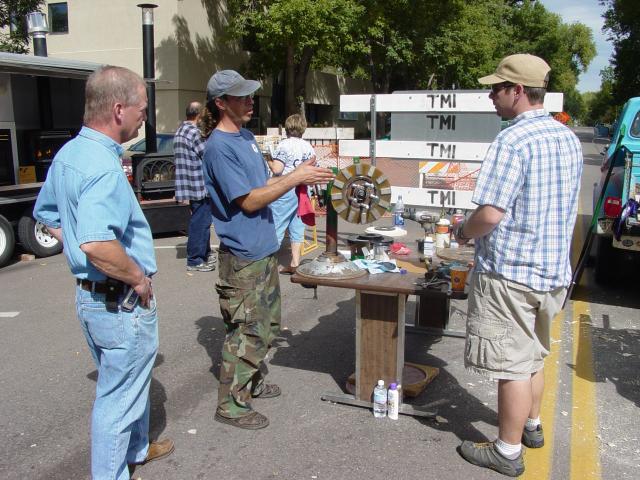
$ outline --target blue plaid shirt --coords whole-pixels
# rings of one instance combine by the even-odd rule
[[[577,214],[583,159],[580,142],[571,130],[553,119],[543,110],[531,110],[516,117],[514,124],[500,133],[490,147],[481,167],[472,201],[479,205],[489,205],[505,210],[504,218],[491,233],[484,237],[476,239],[476,271],[496,274],[539,291],[548,291],[571,284],[570,245]]]
[[[204,180],[202,166],[202,158],[205,147],[206,140],[202,138],[199,129],[189,121],[185,121],[180,126],[176,132],[173,143],[175,158],[175,197],[177,201],[200,200],[204,198],[207,194],[204,184]]]

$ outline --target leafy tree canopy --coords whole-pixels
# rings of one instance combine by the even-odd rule
[[[253,44],[249,66],[249,70],[259,75],[276,74],[282,70],[286,70],[287,106],[287,114],[294,112],[295,107],[293,103],[304,97],[305,81],[309,69],[336,65],[338,57],[347,56],[361,47],[353,38],[353,32],[358,26],[364,9],[353,0],[228,0],[231,13],[230,33],[237,38],[243,38]]]
[[[613,77],[611,87],[613,101],[621,105],[630,97],[638,96],[640,91],[640,62],[638,62],[638,52],[640,52],[640,3],[636,0],[601,0],[600,3],[607,8],[604,14],[605,23],[603,30],[609,34],[609,39],[613,41],[614,48],[613,59]]]
[[[369,79],[376,93],[385,93],[400,89],[451,88],[480,88],[476,79],[491,72],[503,56],[514,53],[532,53],[543,57],[552,68],[550,89],[564,92],[573,117],[583,107],[582,100],[575,88],[579,74],[585,70],[595,55],[595,47],[590,29],[582,23],[563,24],[559,16],[548,11],[538,2],[510,0],[396,0],[392,2],[385,0],[229,0],[231,11],[230,33],[235,37],[251,37],[255,44],[249,65],[254,73],[265,75],[286,71],[287,103],[291,112],[292,98],[304,96],[304,81],[310,68],[334,67],[352,76]]]
[[[36,11],[41,11],[44,0],[2,0],[0,3],[0,29],[6,29],[11,30],[7,33],[0,32],[0,51],[18,53],[28,53],[28,37],[26,27],[26,14]]]

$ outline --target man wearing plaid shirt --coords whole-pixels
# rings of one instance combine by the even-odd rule
[[[498,382],[498,439],[494,442],[479,444],[464,440],[458,452],[472,464],[492,469],[511,477],[523,474],[522,443],[529,448],[540,448],[545,444],[539,416],[544,386],[543,362],[550,349],[550,324],[562,305],[571,280],[570,245],[576,217],[583,160],[580,142],[572,131],[548,115],[543,106],[550,68],[544,60],[532,55],[518,54],[503,58],[494,74],[478,79],[481,84],[491,85],[490,95],[499,116],[514,120],[513,125],[501,132],[491,145],[483,162],[472,199],[478,206],[467,221],[456,225],[454,232],[460,244],[476,238],[475,271],[471,279],[465,351],[465,366],[471,371]]]
[[[182,122],[175,135],[173,143],[175,158],[175,178],[176,184],[175,197],[178,202],[189,202],[191,214],[188,232],[187,251],[187,271],[199,271],[206,272],[215,270],[215,257],[211,252],[210,244],[211,208],[210,198],[205,188],[202,167],[202,156],[204,151],[206,140],[201,137],[200,131],[196,125],[201,109],[201,104],[197,102],[191,102],[186,110],[186,121]]]

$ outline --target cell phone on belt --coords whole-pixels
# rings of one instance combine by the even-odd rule
[[[135,291],[133,287],[130,287],[121,304],[121,307],[123,311],[129,312],[133,311],[139,300],[139,295]]]

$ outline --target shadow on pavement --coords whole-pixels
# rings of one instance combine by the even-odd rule
[[[575,287],[570,300],[620,307],[640,309],[640,297],[638,294],[639,283],[637,278],[633,278],[633,272],[619,271],[619,277],[620,281],[613,285],[602,285],[596,284],[592,278],[592,272],[590,271],[584,274],[580,285]],[[589,279],[585,283],[584,278],[589,274]]]
[[[336,303],[336,309],[333,313],[319,317],[318,322],[312,329],[295,334],[288,330],[282,330],[278,347],[269,363],[275,365],[304,370],[330,374],[341,390],[350,374],[355,370],[355,307],[353,301],[342,301]]]
[[[167,418],[165,406],[167,399],[166,391],[163,385],[152,376],[150,388],[150,399],[151,403],[150,416],[150,432],[149,430],[150,441],[156,441],[165,429],[167,422]],[[164,363],[164,356],[158,352],[154,365],[155,368]],[[87,378],[97,383],[98,371],[95,370],[87,374]]]
[[[437,414],[445,421],[415,417],[419,422],[434,429],[453,433],[461,440],[471,440],[477,442],[484,442],[490,440],[472,424],[476,422],[497,426],[497,413],[483,403],[459,383],[458,379],[447,369],[447,362],[429,353],[432,344],[442,341],[443,337],[413,333],[406,336],[405,347],[405,361],[436,367],[440,370],[438,375],[425,389],[421,394],[413,399],[407,399],[406,402],[417,406],[424,405],[443,400],[447,402],[437,407]],[[464,349],[464,339],[448,339],[452,342],[460,342],[460,349]],[[491,383],[487,380],[474,375],[471,383],[480,381]],[[487,387],[497,389],[497,385]]]
[[[355,370],[355,308],[353,300],[337,302],[337,310],[331,314],[320,317],[317,325],[309,330],[295,334],[288,330],[282,331],[283,340],[269,363],[280,366],[330,374],[336,384],[336,391],[344,392],[347,379]],[[423,393],[414,399],[405,399],[408,404],[425,405],[445,398],[447,404],[438,407],[438,415],[446,420],[446,423],[415,417],[423,424],[438,430],[452,432],[461,440],[487,441],[486,437],[472,425],[475,421],[497,426],[497,414],[465,389],[446,368],[447,363],[428,353],[432,344],[439,341],[439,337],[423,335],[407,335],[406,342],[405,357],[407,361],[440,368],[440,373],[427,387]]]
[[[602,322],[604,328],[594,327],[585,322],[586,332],[591,338],[591,354],[594,361],[594,367],[593,371],[577,369],[576,374],[587,381],[602,383],[609,382],[614,384],[619,395],[640,407],[640,382],[637,377],[640,370],[640,331],[635,329],[610,329],[609,324],[609,316],[605,314]],[[576,365],[567,365],[572,369],[576,370]],[[585,319],[592,323],[595,319]],[[577,352],[580,359],[581,352]]]
[[[209,370],[218,381],[221,361],[222,346],[225,338],[225,328],[223,320],[218,317],[205,316],[194,322],[198,329],[197,339],[198,343],[204,347],[211,361],[211,366]]]

